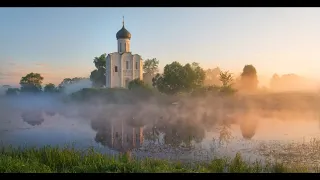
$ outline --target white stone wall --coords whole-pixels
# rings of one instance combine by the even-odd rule
[[[130,39],[118,39],[117,47],[118,51],[119,52],[115,52],[108,55],[106,61],[106,87],[109,88],[127,88],[129,82],[133,80],[139,78],[137,79],[143,80],[143,63],[142,59],[140,55],[136,54],[133,55],[130,51]]]
[[[112,53],[108,55],[106,61],[106,87],[110,88],[117,87],[121,87],[121,69],[122,65],[120,60],[121,56],[119,53]]]
[[[106,59],[106,87],[109,88],[111,87],[111,82],[112,84],[111,78],[111,74],[112,70],[111,65],[111,54],[108,54],[107,58]]]
[[[135,74],[133,79],[140,78],[138,79],[143,80],[143,61],[140,55],[136,54],[134,56],[133,54],[133,59],[135,67]]]
[[[115,87],[127,88],[129,82],[137,78],[143,80],[143,62],[140,55],[134,54],[136,55],[133,55],[129,52],[125,53],[121,53],[115,52],[117,53],[112,53],[107,56],[106,63],[106,87],[109,88],[117,88]]]
[[[130,40],[128,39],[118,39],[118,47],[117,45],[118,49],[117,47],[119,53],[130,52]]]

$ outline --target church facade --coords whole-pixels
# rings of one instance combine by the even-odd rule
[[[106,88],[127,88],[130,81],[137,79],[143,80],[143,61],[140,55],[136,54],[132,54],[130,50],[130,46],[131,34],[124,26],[124,21],[123,23],[123,27],[116,33],[118,51],[113,53],[108,54],[106,61]]]

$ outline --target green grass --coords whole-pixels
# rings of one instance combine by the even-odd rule
[[[15,172],[26,173],[32,172],[43,173],[47,172],[56,173],[68,173],[66,172],[77,173],[85,172],[90,173],[99,173],[103,172],[116,173],[136,173],[140,172],[144,173],[167,172],[195,172],[199,173],[220,172],[239,172],[243,173],[274,172],[308,172],[307,168],[299,166],[293,167],[287,167],[280,163],[264,165],[258,162],[252,164],[248,164],[242,159],[240,154],[238,154],[232,159],[223,158],[221,159],[215,159],[208,163],[191,164],[178,162],[171,162],[163,160],[149,159],[138,160],[134,158],[130,158],[126,155],[112,156],[99,153],[91,149],[84,151],[80,151],[69,147],[62,148],[46,146],[42,148],[16,148],[8,147],[0,149],[0,172]]]

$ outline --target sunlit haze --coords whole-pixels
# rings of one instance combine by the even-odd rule
[[[160,69],[173,61],[178,61],[183,64],[189,62],[199,62],[203,68],[213,68],[218,66],[223,70],[228,70],[239,75],[245,64],[253,64],[257,70],[260,83],[268,86],[269,80],[274,73],[283,74],[293,73],[306,77],[316,79],[320,75],[317,70],[320,66],[320,54],[318,50],[320,46],[320,26],[319,22],[320,12],[318,8],[0,8],[1,31],[0,36],[0,84],[17,85],[21,77],[31,72],[40,73],[44,78],[44,83],[51,82],[57,84],[67,77],[89,77],[90,73],[94,68],[93,58],[104,53],[111,53],[117,50],[116,32],[122,27],[122,16],[125,16],[125,25],[132,35],[131,44],[131,51],[135,54],[140,54],[143,59],[156,58],[160,61]]]
[[[320,9],[312,8],[0,8],[1,31],[0,36],[0,149],[0,172],[82,172],[142,172],[146,173],[153,172],[254,172],[320,172],[320,74],[317,70],[320,66],[320,38]]]

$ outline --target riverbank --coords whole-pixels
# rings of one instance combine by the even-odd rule
[[[99,153],[91,149],[85,151],[81,151],[71,148],[60,148],[47,146],[42,148],[15,148],[9,147],[0,149],[0,172],[13,172],[11,173],[20,172],[25,173],[29,172],[40,173],[46,172],[57,173],[66,173],[70,172],[75,173],[81,173],[85,172],[89,173],[93,172],[100,173],[106,172],[113,173],[146,173],[169,172],[198,172],[202,173],[219,172],[239,172],[243,173],[276,172],[282,173],[289,172],[319,172],[316,170],[309,170],[303,166],[290,167],[277,163],[275,164],[263,165],[257,162],[253,164],[246,163],[242,158],[240,154],[238,154],[232,159],[225,158],[212,160],[210,163],[200,164],[186,164],[162,160],[152,159],[137,160],[127,155],[112,156]]]

